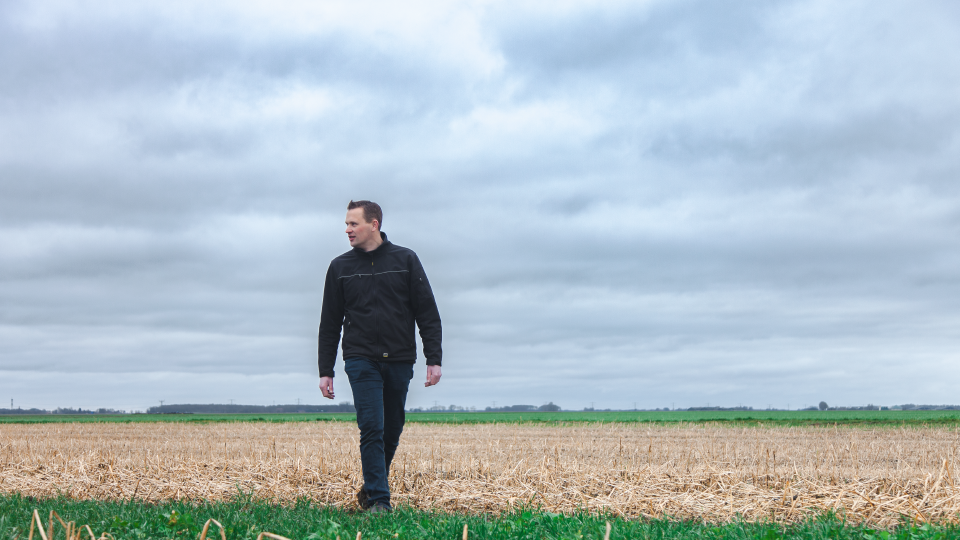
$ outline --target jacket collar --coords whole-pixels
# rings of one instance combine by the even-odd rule
[[[387,237],[386,233],[381,231],[380,234],[382,241],[381,245],[369,252],[365,251],[358,247],[354,247],[353,251],[359,254],[371,256],[379,252],[383,251],[385,247],[391,244]]]

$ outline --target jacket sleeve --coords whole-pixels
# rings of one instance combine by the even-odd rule
[[[423,345],[423,350],[427,365],[442,365],[442,331],[439,311],[429,282],[418,257],[414,256],[412,262],[411,277],[413,294],[411,295],[412,307]]]
[[[320,377],[333,377],[338,345],[340,340],[344,317],[344,303],[337,273],[331,263],[326,275],[323,296],[318,341],[318,364]]]

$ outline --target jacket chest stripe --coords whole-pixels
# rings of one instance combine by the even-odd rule
[[[353,277],[363,276],[367,276],[380,275],[388,273],[397,273],[410,272],[407,270],[399,270],[395,271],[388,271],[373,273],[361,273],[343,276],[338,277],[338,279],[345,279]]]
[[[352,277],[362,276],[366,275],[367,276],[371,276],[374,274],[354,274],[352,275],[341,276],[337,278],[339,279],[344,279]]]

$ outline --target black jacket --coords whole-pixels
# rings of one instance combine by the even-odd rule
[[[414,324],[419,327],[427,365],[441,365],[441,322],[437,306],[426,275],[416,254],[412,250],[390,243],[382,232],[383,243],[375,250],[368,252],[355,248],[335,258],[328,268],[324,288],[318,344],[319,376],[333,376],[338,343],[343,329],[342,349],[344,358],[359,356],[382,361],[415,362],[417,357]]]

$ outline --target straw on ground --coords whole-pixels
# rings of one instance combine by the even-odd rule
[[[923,521],[956,519],[960,506],[955,465],[960,445],[960,430],[944,428],[924,429],[733,428],[701,426],[647,426],[608,424],[566,427],[499,425],[409,425],[389,477],[395,502],[425,509],[497,513],[525,503],[554,512],[607,511],[626,516],[672,516],[724,521],[738,518],[795,521],[826,509],[845,513],[848,520],[889,526],[906,517]],[[328,505],[353,506],[361,478],[356,425],[318,422],[271,424],[49,424],[0,426],[0,491],[36,496],[66,495],[75,498],[164,500],[171,499],[218,500],[234,497],[240,490],[265,499],[289,501],[305,497]]]

